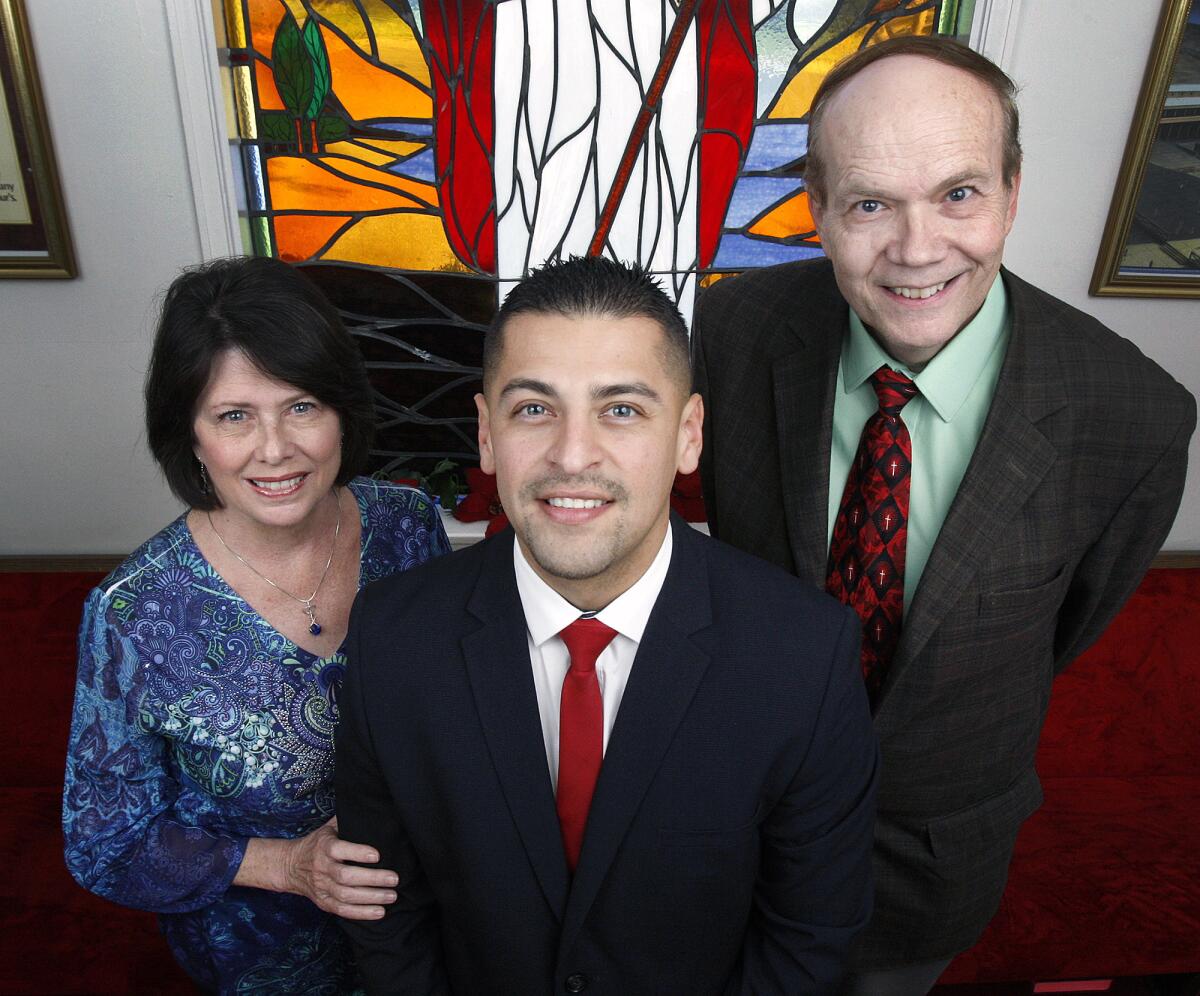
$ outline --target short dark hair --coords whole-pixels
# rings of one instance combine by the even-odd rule
[[[1000,104],[1004,120],[1004,133],[1002,139],[1002,168],[1004,181],[1010,188],[1021,167],[1022,153],[1019,137],[1019,114],[1015,99],[1017,89],[1011,78],[987,58],[951,38],[933,35],[905,35],[892,38],[857,51],[840,62],[825,76],[814,95],[809,115],[808,146],[803,169],[806,187],[821,201],[825,195],[825,164],[820,153],[820,126],[825,107],[836,92],[868,66],[887,58],[904,55],[923,57],[963,71],[973,76],[993,92]],[[920,100],[920,94],[913,94],[912,100]]]
[[[486,388],[499,365],[505,326],[518,313],[557,314],[569,317],[586,315],[618,318],[645,317],[654,321],[663,329],[663,365],[687,390],[691,382],[688,334],[686,324],[678,308],[653,276],[641,265],[598,256],[573,256],[535,269],[508,294],[485,336],[483,355],[483,380]]]
[[[209,510],[221,507],[215,493],[204,487],[194,449],[193,426],[197,405],[219,356],[237,349],[267,376],[296,387],[337,411],[342,428],[341,463],[336,483],[343,484],[364,469],[374,433],[374,405],[362,356],[329,299],[310,281],[287,263],[267,257],[234,257],[211,261],[186,270],[171,283],[163,301],[144,389],[148,445],[174,494],[193,509]]]

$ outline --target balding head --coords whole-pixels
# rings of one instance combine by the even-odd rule
[[[1001,115],[996,139],[1002,143],[1002,165],[1004,180],[1010,187],[1020,171],[1022,158],[1019,134],[1019,114],[1015,101],[1016,87],[1012,80],[994,63],[962,44],[941,36],[908,35],[896,38],[862,49],[837,64],[822,82],[814,96],[809,116],[808,147],[803,175],[811,196],[819,199],[823,197],[827,165],[822,143],[822,129],[829,105],[837,93],[863,71],[886,60],[902,56],[917,56],[960,71],[976,79],[994,98]],[[907,81],[888,96],[889,100],[922,105],[933,95]]]

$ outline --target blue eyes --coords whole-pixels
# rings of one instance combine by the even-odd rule
[[[956,204],[961,203],[970,198],[974,191],[971,187],[964,186],[954,188],[945,196],[948,201]],[[880,212],[884,206],[880,201],[872,199],[864,199],[855,204],[857,211],[864,214],[872,215]]]
[[[231,409],[217,414],[217,422],[239,424],[245,422],[249,416],[245,410],[239,409]],[[288,409],[289,413],[297,415],[306,415],[317,411],[317,404],[312,401],[303,401],[292,404]]]
[[[610,417],[619,420],[629,420],[634,418],[640,413],[633,405],[625,403],[615,403],[601,413],[601,417]],[[539,418],[549,414],[548,408],[541,403],[531,402],[519,406],[516,410],[516,414],[521,417],[532,418]]]

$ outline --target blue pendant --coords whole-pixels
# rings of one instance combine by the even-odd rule
[[[312,635],[319,635],[322,631],[322,627],[314,621],[310,626],[309,630]]]

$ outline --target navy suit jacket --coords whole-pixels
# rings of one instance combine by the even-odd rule
[[[348,645],[351,664],[340,702],[336,779],[339,830],[344,839],[371,844],[400,876],[399,898],[381,922],[344,922],[371,992],[513,994],[585,991],[589,994],[835,993],[851,940],[870,918],[870,868],[877,748],[859,672],[857,619],[846,608],[776,568],[708,538],[675,520],[672,562],[637,653],[599,776],[576,874],[566,867],[536,701],[523,612],[513,572],[512,531],[362,590],[353,610]]]

